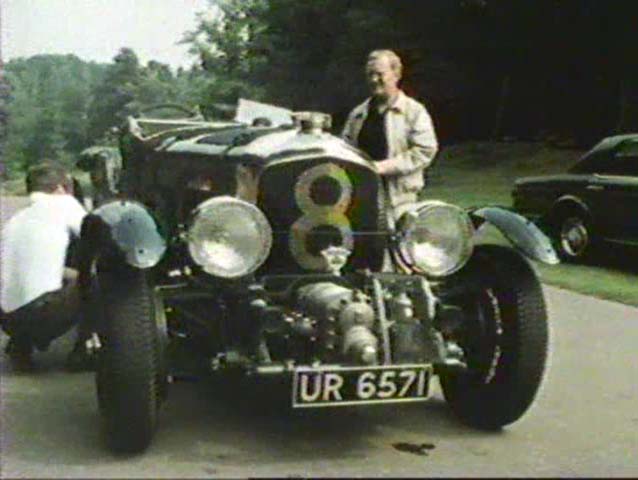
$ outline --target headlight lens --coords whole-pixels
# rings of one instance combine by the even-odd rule
[[[474,231],[469,215],[459,207],[441,202],[433,201],[421,204],[402,216],[399,223],[402,235],[398,246],[401,257],[407,264],[418,272],[437,277],[448,275],[460,269],[470,258],[473,248],[472,238]]]
[[[208,273],[223,278],[235,278],[252,273],[266,260],[272,245],[272,230],[264,214],[254,205],[232,197],[217,197],[205,201],[196,208],[188,232],[188,241],[189,251],[194,261]]]

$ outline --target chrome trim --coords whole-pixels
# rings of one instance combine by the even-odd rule
[[[260,267],[267,259],[271,251],[273,240],[273,234],[272,229],[265,214],[256,206],[248,202],[234,197],[226,196],[217,196],[204,201],[193,210],[189,219],[186,237],[188,250],[191,257],[195,263],[202,267],[204,271],[212,275],[224,278],[238,278],[252,273]],[[206,211],[229,205],[241,207],[249,215],[257,227],[262,245],[262,250],[252,266],[244,272],[229,274],[220,272],[219,266],[201,261],[196,257],[192,231],[197,225],[198,217]]]
[[[383,291],[380,280],[376,277],[372,279],[374,292],[375,303],[376,303],[378,319],[384,354],[383,362],[385,366],[391,364],[391,359],[389,331],[389,323],[387,318],[383,296]]]

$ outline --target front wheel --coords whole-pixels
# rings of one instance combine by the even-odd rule
[[[96,379],[98,402],[105,424],[108,444],[113,451],[133,453],[142,451],[148,447],[155,432],[162,387],[161,382],[162,367],[159,361],[160,355],[157,325],[155,319],[155,306],[152,290],[143,271],[128,269],[104,275],[101,279],[100,292],[104,313],[101,324],[98,329],[102,346],[99,352]]]
[[[500,428],[516,421],[527,411],[533,402],[544,375],[548,346],[548,329],[546,308],[541,286],[529,262],[512,249],[494,245],[483,245],[477,247],[473,258],[468,266],[480,280],[479,293],[471,299],[465,300],[466,322],[459,341],[465,352],[468,370],[460,373],[442,372],[440,379],[444,395],[454,413],[465,423],[476,428],[490,430]]]

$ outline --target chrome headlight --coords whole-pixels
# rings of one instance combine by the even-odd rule
[[[272,230],[264,214],[254,205],[232,197],[223,196],[206,200],[195,209],[187,235],[190,254],[194,261],[208,273],[223,278],[235,278],[252,273],[266,260],[272,245]]]
[[[399,227],[401,236],[398,246],[399,253],[403,261],[409,266],[418,272],[437,277],[448,275],[462,268],[469,259],[472,253],[474,228],[468,214],[460,207],[437,201],[428,201],[417,206],[403,215],[399,221]]]

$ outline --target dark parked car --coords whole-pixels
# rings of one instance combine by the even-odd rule
[[[80,280],[87,303],[93,310],[96,334],[91,343],[97,351],[97,398],[111,448],[123,451],[141,451],[151,443],[160,407],[167,396],[172,369],[169,346],[179,342],[200,358],[210,374],[288,377],[291,408],[315,408],[426,401],[432,377],[438,374],[448,403],[461,420],[476,428],[495,429],[516,421],[530,408],[544,374],[548,341],[546,308],[542,290],[531,264],[514,247],[474,244],[475,230],[490,222],[502,231],[523,254],[551,264],[557,261],[549,239],[524,218],[503,209],[486,207],[470,211],[432,199],[418,204],[395,220],[385,207],[382,182],[365,154],[326,132],[330,117],[309,111],[294,114],[295,124],[274,126],[262,121],[250,123],[130,118],[121,138],[123,166],[119,196],[88,214],[82,227]]]
[[[514,208],[524,215],[538,221],[555,241],[557,251],[563,259],[574,260],[582,257],[591,251],[592,245],[601,240],[638,244],[638,138],[638,134],[628,134],[605,138],[588,152],[564,174],[521,178],[516,180],[512,194]]]

